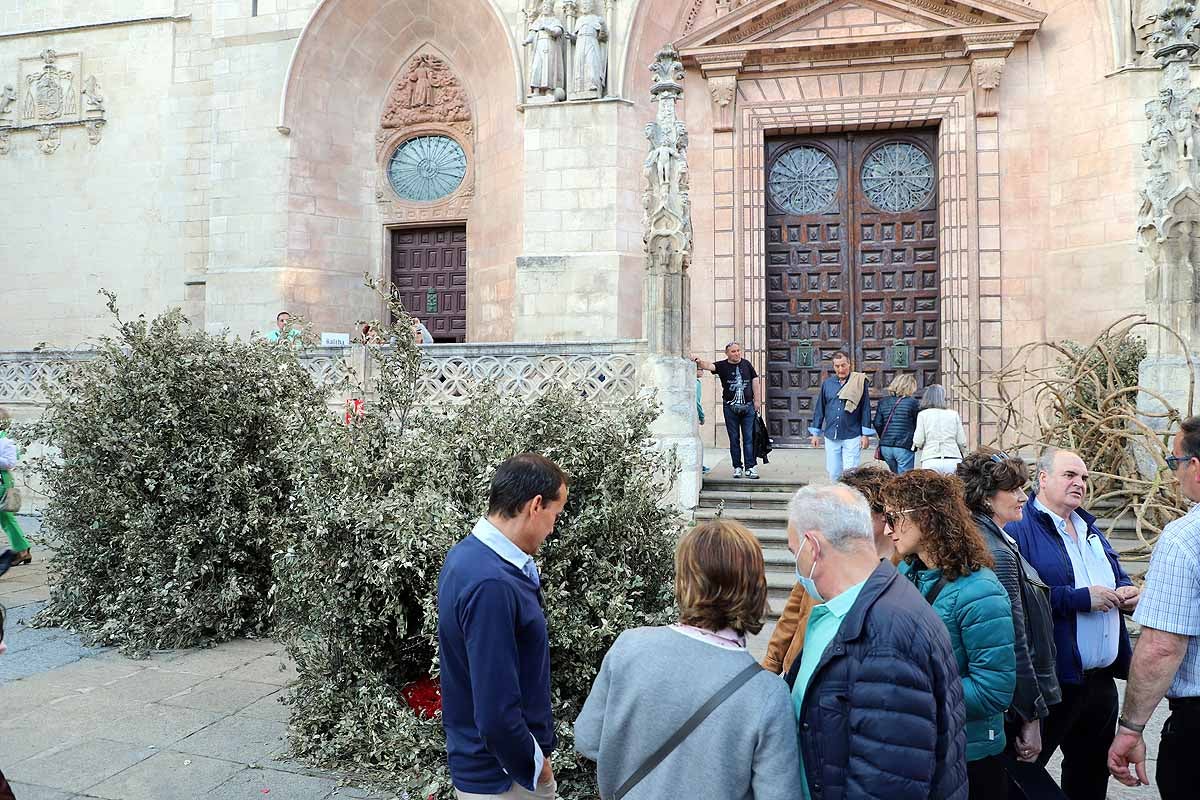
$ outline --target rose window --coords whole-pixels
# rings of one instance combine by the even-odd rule
[[[437,201],[450,195],[460,186],[466,174],[466,154],[460,145],[452,138],[438,135],[428,135],[407,140],[398,146],[388,163],[387,174],[390,184],[398,196],[406,200],[422,202]]]

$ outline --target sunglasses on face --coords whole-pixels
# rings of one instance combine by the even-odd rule
[[[900,516],[914,512],[915,508],[906,509],[898,511],[884,512],[884,517],[886,522],[890,527],[895,528],[897,521]]]
[[[1189,456],[1191,455],[1179,456],[1171,455],[1166,457],[1166,465],[1170,471],[1177,471],[1181,466],[1185,465],[1198,456]]]

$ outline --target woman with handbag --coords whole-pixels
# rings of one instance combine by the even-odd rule
[[[781,678],[762,669],[747,650],[746,635],[760,632],[767,607],[767,586],[761,545],[742,524],[724,517],[703,523],[684,536],[677,548],[675,590],[680,612],[679,624],[624,631],[610,649],[575,725],[576,750],[595,763],[602,800],[660,800],[674,797],[731,800],[793,800],[803,797],[797,733],[788,687]]]
[[[16,466],[18,455],[17,447],[8,436],[7,431],[12,419],[5,409],[0,408],[0,528],[10,541],[13,552],[10,566],[29,564],[32,560],[29,543],[25,538],[14,513],[20,510],[20,492],[16,489],[12,471]]]
[[[1009,783],[1002,756],[1005,746],[1004,713],[1012,702],[1017,675],[1012,611],[1007,593],[991,568],[995,561],[971,520],[959,479],[922,468],[898,477],[883,488],[888,528],[901,558],[900,574],[909,579],[946,625],[962,682],[966,721],[966,758],[970,800],[1008,800]]]
[[[913,436],[920,407],[915,395],[917,386],[915,376],[910,373],[903,373],[895,376],[887,388],[888,395],[879,402],[874,419],[874,429],[879,432],[879,444],[875,456],[877,460],[884,461],[894,474],[902,474],[914,468]]]
[[[945,474],[953,475],[967,446],[965,431],[961,417],[957,411],[949,407],[946,390],[941,385],[933,384],[924,389],[920,412],[917,417],[912,443],[913,450],[920,450],[919,467],[929,469]]]

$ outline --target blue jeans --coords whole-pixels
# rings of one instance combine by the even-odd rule
[[[744,465],[747,469],[756,467],[756,463],[753,445],[754,427],[756,415],[752,404],[736,408],[727,402],[723,407],[725,423],[729,440],[730,454],[733,468],[743,468],[743,450],[744,452]]]
[[[845,471],[859,466],[861,457],[861,439],[858,435],[850,439],[838,441],[827,438],[824,440],[827,472],[832,482],[837,482]]]
[[[882,446],[881,449],[884,460],[893,473],[898,474],[903,474],[913,469],[915,462],[915,452],[907,448],[891,446]]]

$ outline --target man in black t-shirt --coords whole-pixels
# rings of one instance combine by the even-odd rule
[[[722,383],[724,419],[728,435],[734,478],[758,479],[753,443],[755,419],[762,403],[755,390],[755,381],[759,378],[752,365],[742,357],[741,344],[732,341],[725,348],[726,359],[714,363],[692,357],[698,367],[718,375]]]

